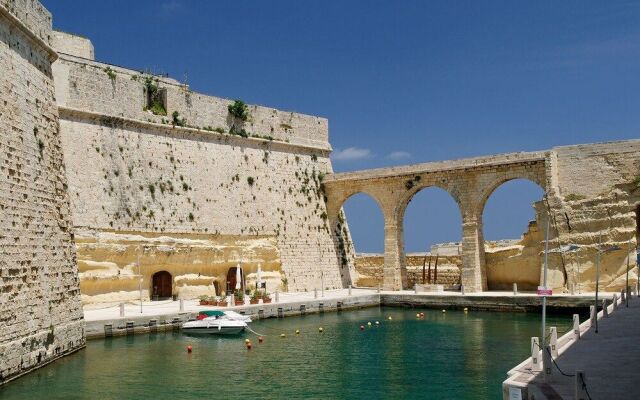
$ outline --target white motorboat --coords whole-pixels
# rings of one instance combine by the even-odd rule
[[[234,312],[225,312],[224,311],[206,311],[200,312],[197,320],[187,322],[182,325],[183,332],[193,334],[220,334],[227,335],[238,334],[244,331],[247,327],[247,323],[251,322],[250,318]]]

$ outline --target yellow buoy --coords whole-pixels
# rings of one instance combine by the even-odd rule
[[[388,320],[392,320],[392,317],[390,316],[389,315]]]
[[[286,336],[287,335],[283,333],[279,336],[282,338],[285,338]]]
[[[419,318],[420,316],[419,312],[418,314],[417,312],[416,317]]]
[[[249,343],[251,341],[249,339],[245,339],[245,343]]]
[[[300,332],[301,331],[297,330],[296,329],[295,334],[300,334]]]
[[[380,325],[380,322],[379,321],[375,321],[375,322],[376,325]]]
[[[463,311],[466,312],[468,312],[468,308],[466,306]]]
[[[319,332],[322,333],[323,332],[323,328],[321,327],[319,327]]]
[[[442,313],[446,313],[446,310],[444,309],[443,308]]]
[[[373,324],[370,322],[368,322],[367,325],[370,326]]]

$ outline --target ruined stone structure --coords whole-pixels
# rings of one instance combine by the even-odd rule
[[[259,263],[267,279],[267,290],[306,290],[342,287],[351,281],[348,265],[338,254],[341,237],[332,235],[327,225],[325,201],[321,186],[324,175],[332,172],[327,119],[250,105],[247,122],[233,118],[228,109],[231,101],[192,92],[189,87],[176,81],[94,61],[94,49],[89,40],[55,31],[54,43],[60,55],[53,67],[61,122],[61,131],[77,245],[83,302],[121,301],[142,298],[175,296],[186,298],[217,294],[233,289],[234,269],[240,263],[248,279],[254,278]],[[170,291],[160,290],[155,278],[161,273],[171,277]],[[159,104],[150,104],[152,91]]]
[[[51,68],[56,55],[51,46],[51,15],[35,0],[0,0],[0,355],[0,380],[1,384],[84,346],[84,327],[67,192]]]
[[[517,153],[452,161],[437,162],[401,167],[379,169],[330,175],[325,180],[325,188],[328,198],[327,209],[331,227],[337,231],[343,223],[339,213],[343,203],[354,194],[362,192],[374,198],[382,210],[385,223],[384,288],[397,290],[408,286],[402,231],[404,213],[413,196],[424,187],[436,186],[446,190],[459,205],[463,223],[461,280],[467,291],[488,290],[485,245],[482,232],[482,215],[486,201],[495,189],[505,182],[515,179],[527,179],[536,183],[546,191],[545,201],[536,203],[537,222],[534,226],[544,227],[549,216],[551,248],[574,242],[582,247],[575,255],[554,252],[550,257],[549,285],[557,289],[566,289],[574,284],[580,284],[585,290],[594,288],[595,253],[601,240],[602,248],[617,246],[622,249],[601,254],[605,286],[614,289],[623,284],[628,255],[631,266],[635,266],[635,249],[637,241],[638,196],[640,177],[640,140],[598,144],[560,147],[544,152]],[[540,239],[530,245],[540,249]]]

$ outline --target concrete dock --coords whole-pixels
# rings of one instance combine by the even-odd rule
[[[503,384],[503,399],[533,399],[537,400],[552,399],[606,399],[610,400],[639,398],[636,392],[640,375],[637,370],[637,361],[640,356],[640,348],[636,345],[640,339],[640,299],[636,296],[631,296],[628,309],[618,295],[617,305],[608,304],[606,316],[603,310],[598,313],[598,333],[595,332],[595,323],[588,319],[579,325],[579,336],[572,330],[557,340],[558,355],[548,362],[546,366],[542,363],[535,365],[530,357],[508,373],[509,377]],[[542,352],[538,350],[533,352],[539,360],[544,360]],[[584,381],[577,375],[578,371],[584,372]]]
[[[143,302],[142,307],[138,304],[123,304],[122,311],[120,303],[86,305],[84,311],[86,326],[87,339],[178,329],[182,323],[196,317],[199,311],[215,309],[228,309],[250,316],[254,319],[277,318],[313,313],[337,311],[359,308],[383,306],[460,309],[521,312],[539,312],[541,305],[541,299],[533,293],[489,292],[462,294],[458,292],[441,291],[437,292],[385,291],[379,292],[375,289],[347,289],[318,291],[317,295],[313,292],[291,293],[279,293],[277,303],[274,296],[273,303],[228,307],[200,306],[198,300],[189,300],[183,301],[181,310],[179,301],[163,301]],[[569,313],[587,309],[593,300],[593,294],[586,293],[579,295],[556,295],[548,298],[549,311]]]

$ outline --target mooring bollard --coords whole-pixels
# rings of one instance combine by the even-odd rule
[[[232,294],[227,298],[229,299],[228,302],[228,306],[235,306],[235,296],[236,295]]]
[[[593,306],[590,306],[590,313],[589,311],[591,325],[594,325],[596,320],[596,315],[595,306],[591,305]]]
[[[314,298],[317,299],[318,297],[318,292],[317,288],[314,288]]]
[[[586,400],[590,398],[586,390],[586,384],[584,371],[576,371],[575,378],[575,400]]]
[[[580,340],[580,325],[579,314],[573,314],[573,325],[574,339],[578,340],[579,338]]]
[[[125,310],[124,305],[125,307],[124,303],[120,303],[119,305],[120,313],[120,317],[124,317],[125,315]]]
[[[609,315],[608,311],[607,300],[605,299],[603,299],[602,303],[603,313],[603,317],[607,318]]]
[[[627,290],[623,289],[621,291],[621,304],[624,303],[626,303],[626,291]]]
[[[380,284],[378,284],[377,291],[377,293],[381,293],[381,289]]]
[[[517,289],[517,283],[513,283],[513,294],[514,296],[517,295],[518,290]]]
[[[545,381],[550,382],[553,377],[553,373],[554,369],[553,369],[550,351],[550,347],[548,344],[543,351],[543,365],[544,377]]]
[[[464,286],[462,283],[460,286],[462,296],[463,295],[465,295],[465,291]]]
[[[280,291],[276,290],[275,295],[275,302],[278,303],[279,301],[279,292]]]
[[[575,295],[575,283],[572,283],[570,287],[570,293],[571,295]]]
[[[179,302],[179,310],[180,312],[184,312],[184,299],[180,299]]]
[[[540,368],[539,351],[540,347],[539,346],[539,338],[537,337],[531,337],[531,350],[532,366],[532,370],[536,370]]]
[[[556,357],[558,356],[557,343],[557,328],[555,327],[551,327],[549,328],[550,332],[550,338],[549,345],[552,357]]]
[[[614,294],[613,297],[612,301],[613,305],[612,310],[613,311],[617,310],[618,300],[617,294]]]
[[[351,296],[352,294],[352,285],[349,285],[348,288],[348,296]]]
[[[414,284],[414,294],[417,294],[418,293],[418,289],[417,284]]]

